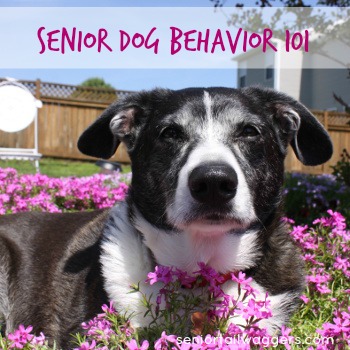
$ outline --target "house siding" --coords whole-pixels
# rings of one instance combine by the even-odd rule
[[[242,87],[240,84],[240,80],[242,76],[246,75],[245,82],[245,86],[254,85],[262,85],[264,86],[273,88],[274,86],[274,78],[272,78],[267,80],[265,77],[266,73],[266,69],[239,69],[238,72],[237,77],[238,75],[237,85],[238,87]]]
[[[333,96],[333,92],[342,98],[346,103],[350,104],[350,81],[348,69],[319,69],[315,70],[307,69],[302,70],[301,88],[300,101],[311,109],[330,110],[344,111],[344,107],[335,100]]]
[[[280,73],[280,91],[284,92],[301,102],[311,109],[344,111],[344,107],[335,100],[333,96],[333,92],[342,98],[346,103],[350,104],[350,81],[348,69],[304,69],[300,70],[294,69],[283,69]],[[239,69],[238,72],[237,86],[240,87],[241,76],[245,76],[245,86],[254,85],[259,85],[274,88],[274,79],[266,80],[265,77],[266,69]]]

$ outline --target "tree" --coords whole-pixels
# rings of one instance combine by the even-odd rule
[[[80,85],[76,86],[72,93],[70,94],[69,98],[79,100],[86,100],[95,99],[100,100],[106,102],[110,101],[114,101],[116,96],[116,89],[110,84],[105,82],[103,78],[96,77],[92,77],[85,80]],[[90,88],[103,89],[103,90],[86,89],[86,87]]]
[[[346,103],[342,98],[334,93],[333,94],[334,99],[344,107],[346,112],[349,113],[350,113],[350,104]],[[346,123],[350,125],[350,122]]]
[[[92,77],[92,78],[87,79],[79,85],[81,86],[88,87],[103,88],[112,90],[116,90],[115,89],[111,84],[105,82],[103,78],[96,77]]]
[[[324,49],[324,44],[336,41],[342,44],[347,53],[350,47],[350,8],[344,8],[350,6],[350,0],[318,0],[316,4],[319,6],[325,6],[332,7],[333,10],[323,11],[318,7],[311,7],[316,3],[309,0],[256,0],[255,4],[256,8],[245,8],[243,3],[236,1],[236,7],[240,8],[229,16],[228,24],[235,27],[242,27],[249,32],[253,33],[261,31],[261,28],[272,28],[275,38],[283,39],[285,35],[285,30],[288,29],[295,32],[303,29],[307,29],[317,38],[310,42],[309,52],[314,52],[333,61],[335,63],[346,68],[350,73],[350,58],[348,54],[344,54],[340,55],[339,52],[335,52]],[[340,96],[333,93],[334,99],[343,106],[347,112],[350,112],[350,105]],[[281,5],[285,7],[277,8],[270,17],[263,16],[263,8],[272,7]],[[228,0],[210,0],[213,4],[215,8],[223,7]]]
[[[256,6],[263,7],[281,6],[290,7],[311,7],[310,1],[306,0],[268,0],[257,0],[255,4]],[[344,7],[350,6],[350,0],[318,0],[317,3],[318,6]],[[215,8],[224,6],[227,0],[210,0],[213,4]],[[243,7],[244,3],[237,2],[236,5],[238,7]]]

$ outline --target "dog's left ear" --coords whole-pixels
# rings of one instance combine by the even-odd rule
[[[265,113],[272,114],[276,123],[278,124],[282,132],[291,145],[298,159],[305,165],[309,165],[313,166],[321,164],[327,161],[331,158],[333,151],[333,146],[330,138],[326,130],[313,114],[303,105],[291,97],[283,93],[278,92],[274,90],[257,87],[244,88],[245,93],[255,100]]]
[[[142,129],[149,117],[153,115],[161,101],[163,101],[172,96],[171,90],[157,88],[149,91],[143,91],[132,94],[110,105],[95,122],[86,129],[80,137],[78,141],[78,149],[84,154],[95,157],[108,159],[114,154],[121,142],[125,144],[129,153],[132,151],[137,139],[138,134]]]
[[[100,117],[82,133],[78,141],[78,149],[84,154],[94,157],[107,159],[113,156],[117,149],[121,141],[125,142],[128,146],[132,141],[132,131],[135,121],[135,115],[140,111],[136,106],[128,105],[125,103],[114,103],[104,111]]]

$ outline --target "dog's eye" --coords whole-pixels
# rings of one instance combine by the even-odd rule
[[[172,140],[176,140],[181,138],[182,137],[182,133],[180,129],[178,127],[172,126],[168,126],[170,127],[167,127],[162,130],[160,135],[162,139]]]
[[[245,125],[241,133],[241,136],[246,137],[254,137],[259,135],[260,134],[259,130],[255,127],[251,125]]]

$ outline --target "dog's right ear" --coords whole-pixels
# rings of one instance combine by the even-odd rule
[[[125,142],[127,145],[131,143],[133,137],[131,131],[134,128],[135,116],[139,111],[138,107],[116,103],[107,108],[98,119],[83,132],[78,141],[78,149],[84,154],[94,157],[108,159],[115,153],[121,141]]]

